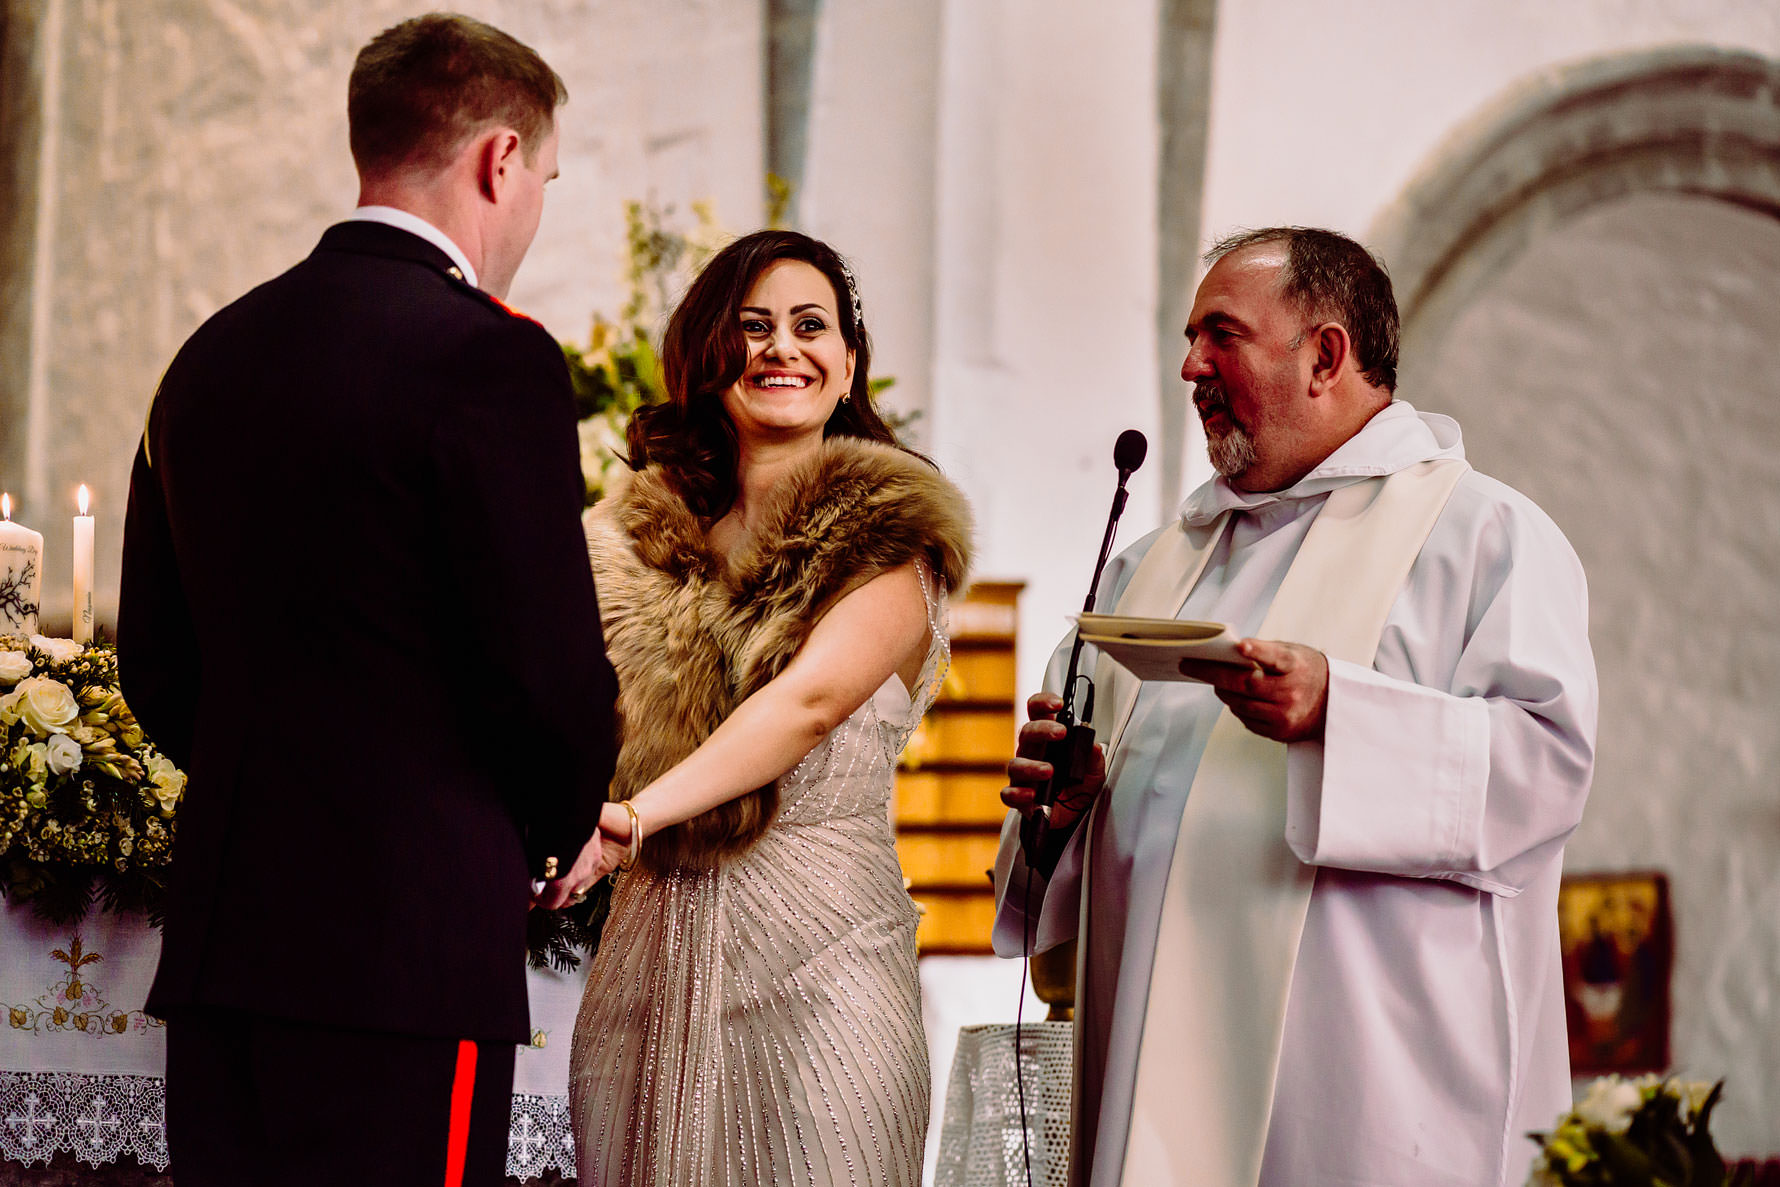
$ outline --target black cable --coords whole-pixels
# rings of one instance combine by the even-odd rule
[[[1024,1088],[1022,1066],[1023,1032],[1023,1010],[1031,952],[1031,869],[1028,865],[1024,872],[1023,904],[1022,975],[1016,1014],[1015,1051],[1014,1056],[1017,1092],[1020,1112],[1022,1145],[1027,1187],[1033,1187],[1030,1152],[1030,1132]]]

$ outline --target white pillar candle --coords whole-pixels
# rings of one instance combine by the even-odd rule
[[[94,622],[93,602],[94,517],[89,514],[89,489],[83,483],[78,490],[78,513],[73,520],[73,621],[72,636],[75,641],[84,644],[92,643]]]
[[[39,595],[42,571],[43,546],[41,534],[11,521],[11,499],[9,494],[0,494],[0,634],[29,635],[38,633]]]

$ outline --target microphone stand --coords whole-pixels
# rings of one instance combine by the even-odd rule
[[[1094,730],[1086,723],[1093,715],[1094,686],[1091,679],[1079,718],[1074,709],[1080,656],[1084,645],[1078,625],[1063,685],[1063,705],[1056,720],[1067,728],[1065,736],[1047,744],[1042,758],[1052,766],[1052,777],[1042,786],[1035,789],[1037,809],[1021,821],[1021,843],[1028,867],[1037,869],[1048,877],[1060,855],[1060,846],[1051,844],[1050,815],[1059,784],[1073,785],[1085,779],[1092,761]],[[1082,613],[1093,613],[1103,568],[1109,558],[1117,527],[1128,498],[1127,480],[1135,468],[1121,465],[1111,511]],[[1059,840],[1068,840],[1066,832]]]

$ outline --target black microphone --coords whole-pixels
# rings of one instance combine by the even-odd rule
[[[1063,704],[1056,720],[1067,728],[1065,736],[1047,744],[1042,759],[1051,765],[1052,777],[1035,789],[1035,809],[1021,821],[1021,844],[1029,868],[1035,868],[1048,877],[1061,853],[1047,845],[1049,812],[1059,786],[1075,785],[1085,779],[1093,758],[1094,730],[1085,723],[1093,713],[1093,687],[1091,679],[1081,713],[1074,712],[1079,662],[1083,644],[1078,626],[1063,686]],[[1125,482],[1141,465],[1147,453],[1147,440],[1139,430],[1129,429],[1121,433],[1115,444],[1114,461],[1119,475],[1108,521],[1082,613],[1093,612],[1099,584],[1128,495]]]

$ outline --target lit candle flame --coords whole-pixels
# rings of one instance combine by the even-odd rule
[[[10,522],[11,518],[11,499],[9,493],[0,493],[0,517],[6,521]]]
[[[90,497],[88,487],[83,483],[78,487],[77,499],[78,511],[80,515],[85,516],[88,514],[89,502]]]

